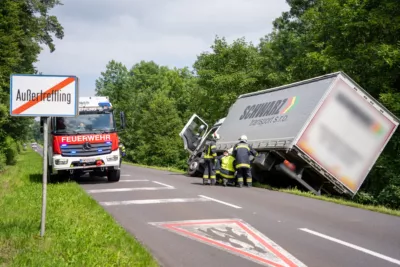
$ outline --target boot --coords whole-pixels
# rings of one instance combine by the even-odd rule
[[[224,178],[223,181],[223,186],[226,187],[228,182],[228,180]]]
[[[248,184],[247,182],[247,187],[252,187],[252,183],[250,181]]]
[[[211,179],[211,185],[215,185],[216,183],[216,179]]]
[[[203,177],[203,185],[205,185],[209,184],[209,183],[208,179],[204,179]]]
[[[238,182],[238,187],[241,188],[243,187],[243,182]]]

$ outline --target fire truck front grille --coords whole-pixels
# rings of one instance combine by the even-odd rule
[[[62,156],[71,157],[81,157],[101,155],[110,154],[112,151],[112,146],[111,142],[106,142],[104,143],[87,144],[71,145],[61,145],[60,147]]]

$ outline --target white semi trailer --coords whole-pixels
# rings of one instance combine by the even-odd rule
[[[398,126],[400,120],[370,95],[342,71],[322,76],[271,89],[240,95],[230,108],[227,116],[211,128],[198,116],[194,114],[180,133],[185,147],[191,154],[188,161],[188,173],[193,176],[202,172],[201,162],[205,139],[217,130],[221,138],[217,143],[217,149],[219,153],[234,146],[242,134],[247,135],[248,141],[259,154],[252,162],[254,179],[264,181],[291,178],[315,194],[323,192],[355,195]]]

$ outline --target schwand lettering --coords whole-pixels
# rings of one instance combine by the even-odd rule
[[[250,126],[265,124],[280,122],[286,121],[288,116],[284,115],[275,116],[270,118],[264,118],[262,117],[268,117],[274,115],[278,115],[282,109],[288,102],[288,98],[281,99],[262,103],[252,105],[248,105],[244,110],[242,115],[240,116],[239,120],[244,120],[258,118],[263,118],[263,119],[252,120],[250,123]]]

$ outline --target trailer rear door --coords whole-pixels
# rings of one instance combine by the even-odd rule
[[[387,112],[374,100],[349,80],[340,74],[335,82],[336,83],[321,107],[297,141],[295,145],[310,157],[333,176],[350,191],[354,194],[356,194],[372,167],[396,129],[398,125],[398,119]]]

